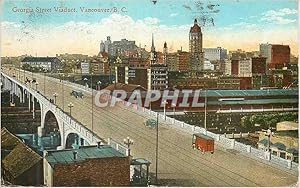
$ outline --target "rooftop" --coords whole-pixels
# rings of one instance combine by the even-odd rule
[[[23,143],[19,143],[3,160],[3,168],[6,170],[15,178],[22,174],[26,171],[32,167],[37,163],[42,160],[42,157],[40,156],[35,152]]]
[[[206,139],[207,140],[215,140],[213,138],[208,136],[201,133],[196,133],[198,134],[194,134],[195,136]]]
[[[56,57],[26,57],[20,62],[52,62],[56,60],[60,60]]]
[[[20,143],[22,143],[22,141],[17,137],[11,133],[4,127],[1,130],[1,151],[2,149],[7,150],[12,150]]]
[[[68,164],[80,161],[82,161],[90,159],[109,158],[114,157],[128,157],[126,156],[115,149],[108,145],[103,145],[101,146],[85,146],[81,147],[78,149],[71,149],[59,150],[47,151],[46,160],[48,161],[50,165],[61,164]],[[73,152],[74,152],[77,151],[77,156],[74,160],[74,156]]]
[[[197,33],[201,32],[201,29],[197,22],[197,19],[195,19],[194,22],[194,26],[191,27],[190,32],[191,33]]]
[[[298,130],[298,123],[291,121],[281,121],[283,122],[278,122],[276,125],[276,130],[279,131],[287,131],[294,130]]]
[[[106,87],[105,89],[112,91],[115,90],[123,90],[127,92],[133,92],[135,90],[146,91],[146,88],[143,87],[139,85],[127,84],[119,83],[115,83],[117,84],[112,84]]]

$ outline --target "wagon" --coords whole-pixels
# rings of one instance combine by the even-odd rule
[[[195,133],[197,134],[193,134],[192,143],[192,145],[193,149],[197,149],[201,151],[202,153],[209,152],[213,153],[214,151],[214,140],[213,138],[206,135],[199,133]]]
[[[155,128],[157,125],[157,121],[153,119],[148,119],[145,123],[144,121],[145,126],[152,128]]]

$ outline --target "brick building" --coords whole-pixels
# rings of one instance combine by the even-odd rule
[[[268,44],[260,44],[260,55],[267,58],[266,61],[269,69],[280,69],[286,64],[290,63],[290,49],[289,45],[270,44],[266,43]]]
[[[271,52],[271,61],[269,65],[269,68],[280,68],[284,66],[284,64],[288,64],[290,61],[290,47],[287,45],[272,45]]]
[[[181,50],[177,52],[178,69],[180,71],[187,71],[189,66],[189,52],[186,52]]]
[[[267,67],[266,60],[268,58],[264,57],[254,57],[250,58],[252,59],[252,74],[266,74]]]
[[[239,60],[234,59],[232,60],[231,61],[231,75],[238,75],[239,73]]]
[[[81,186],[99,186],[129,186],[130,182],[130,164],[129,157],[119,152],[108,145],[102,146],[84,146],[77,149],[53,151],[45,151],[44,156],[44,184],[47,186],[66,186],[70,187]]]

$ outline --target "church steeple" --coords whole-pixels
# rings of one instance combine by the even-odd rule
[[[154,39],[153,32],[152,34],[152,41],[151,52],[155,52]]]
[[[152,43],[150,55],[150,63],[152,64],[156,64],[156,53],[154,43],[154,37],[152,32]]]

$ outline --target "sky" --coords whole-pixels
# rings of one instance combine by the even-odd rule
[[[188,52],[188,37],[190,28],[193,24],[193,20],[197,17],[203,33],[203,48],[221,47],[231,50],[242,49],[248,51],[258,51],[260,43],[273,43],[290,45],[292,55],[298,55],[297,22],[297,0],[183,0],[157,0],[155,5],[152,0],[64,0],[57,1],[41,0],[32,1],[22,0],[1,0],[1,56],[13,56],[27,54],[42,56],[51,56],[64,53],[77,53],[95,55],[99,52],[99,43],[109,35],[113,41],[122,39],[135,40],[137,45],[150,49],[152,32],[154,36],[156,49],[162,51],[163,43],[166,41],[171,52],[182,48]],[[107,9],[109,12],[84,12],[83,9]],[[56,7],[65,8],[76,12],[56,12]]]

